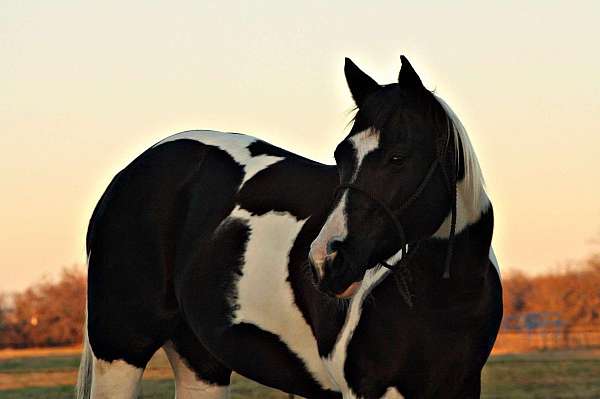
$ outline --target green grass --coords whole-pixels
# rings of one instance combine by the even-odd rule
[[[522,355],[501,356],[490,359],[483,372],[483,398],[528,398],[600,398],[600,357],[594,358],[576,353],[558,353],[547,352]]]
[[[483,372],[483,388],[482,397],[487,399],[514,398],[555,398],[600,398],[600,356],[596,353],[584,351],[565,351],[561,352],[541,352],[519,355],[511,355],[497,356],[490,359]],[[50,356],[46,357],[18,358],[0,361],[0,373],[24,373],[57,370],[63,371],[76,370],[79,360],[79,356]],[[248,398],[253,399],[284,399],[288,397],[281,392],[264,387],[235,374],[232,380],[232,399]],[[72,398],[73,388],[69,386],[13,389],[0,391],[0,399],[48,398],[52,399]],[[170,380],[144,380],[142,387],[142,398],[172,398],[174,394],[174,383]],[[154,368],[169,367],[163,354],[154,358],[149,367]]]
[[[73,398],[73,386],[61,386],[59,387],[42,387],[5,390],[0,391],[0,398],[5,399],[28,399],[33,398],[56,399]]]
[[[232,391],[231,399],[287,399],[288,395],[277,390],[268,388],[254,382],[236,374],[232,375],[231,393]],[[141,398],[170,398],[174,397],[175,388],[173,380],[155,380],[151,381],[143,381],[141,393]],[[0,396],[1,399],[1,391]]]
[[[26,399],[35,398],[58,399],[72,399],[74,390],[73,386],[67,386],[13,389],[0,391],[0,399]],[[279,391],[267,388],[246,379],[240,376],[235,375],[232,380],[232,399],[286,399],[287,395]],[[146,399],[152,399],[173,398],[175,389],[173,380],[146,380],[142,382],[141,394],[140,397]]]
[[[246,399],[244,398],[253,399],[284,399],[288,398],[288,395],[280,391],[265,387],[243,377],[234,374],[232,380],[231,395],[232,399]]]
[[[36,357],[16,358],[0,360],[0,373],[25,373],[34,371],[39,372],[50,370],[57,371],[64,371],[77,369],[80,361],[80,356],[47,356],[43,357]]]
[[[32,388],[25,388],[0,391],[0,398],[5,399],[27,399],[34,398],[57,399],[72,399],[74,394],[74,390],[73,386],[67,385],[67,386]],[[160,380],[158,381],[143,381],[141,393],[142,398],[174,398],[174,382],[167,380]]]

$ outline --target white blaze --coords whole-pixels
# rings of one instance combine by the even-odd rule
[[[354,135],[348,139],[352,144],[355,150],[356,162],[356,167],[351,180],[353,183],[357,176],[364,159],[367,155],[378,148],[380,143],[380,132],[373,128],[371,128]]]
[[[344,240],[348,234],[347,225],[347,215],[346,210],[347,196],[347,192],[344,192],[340,200],[333,211],[331,212],[316,239],[312,242],[310,250],[310,257],[319,275],[323,276],[325,262],[328,256],[328,244],[332,239]],[[363,161],[366,156],[373,151],[379,148],[380,134],[377,130],[370,128],[352,136],[348,140],[355,149],[355,168],[350,183],[353,183],[358,175]]]

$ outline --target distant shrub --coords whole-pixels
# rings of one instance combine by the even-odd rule
[[[5,302],[0,313],[0,346],[24,347],[39,346],[53,346],[73,344],[81,342],[85,311],[86,293],[86,276],[84,271],[77,267],[71,267],[63,270],[58,281],[44,281],[36,284],[22,292],[14,295],[12,307],[7,307]]]
[[[551,312],[559,315],[561,323],[561,330],[568,331],[576,327],[595,326],[600,326],[600,254],[595,254],[573,267],[560,272],[529,277],[521,273],[515,273],[503,279],[505,321],[523,314],[534,312]]]

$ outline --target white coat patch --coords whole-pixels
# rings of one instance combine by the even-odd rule
[[[356,398],[355,394],[351,391],[344,374],[344,367],[347,355],[347,349],[355,330],[359,323],[361,317],[363,304],[366,298],[377,285],[383,281],[386,276],[390,273],[390,270],[382,267],[367,269],[362,282],[361,286],[355,296],[351,299],[350,308],[347,314],[345,322],[339,334],[334,349],[328,358],[323,359],[332,377],[335,381],[343,394],[344,399],[351,398]],[[390,264],[395,264],[402,259],[402,250],[400,250],[386,261]]]
[[[240,187],[247,181],[260,171],[277,162],[285,158],[280,157],[265,155],[252,156],[247,146],[259,140],[256,138],[242,134],[221,132],[206,130],[194,130],[179,133],[166,138],[155,145],[156,146],[169,142],[185,139],[197,141],[207,145],[215,146],[226,152],[240,165],[244,167],[245,174]]]
[[[91,393],[91,398],[106,399],[112,398],[119,399],[126,399],[138,397],[143,370],[127,363],[122,360],[117,360],[109,362],[99,359],[93,356],[93,373]]]
[[[384,395],[381,399],[404,399],[404,397],[403,395],[399,393],[397,389],[393,387],[389,387]]]
[[[323,363],[319,357],[317,344],[310,328],[295,303],[292,288],[288,280],[288,272],[289,252],[305,220],[298,221],[295,217],[286,212],[272,212],[259,216],[252,216],[248,211],[237,207],[223,223],[233,219],[243,220],[250,227],[250,235],[247,243],[242,274],[237,283],[237,309],[234,315],[233,323],[251,323],[278,336],[304,363],[308,371],[321,386],[327,389],[334,388]]]
[[[225,399],[229,397],[229,386],[221,386],[202,381],[180,356],[171,341],[167,341],[163,347],[173,370],[175,378],[175,397],[178,399],[194,399],[198,398],[207,399]]]
[[[490,206],[490,201],[484,190],[480,192],[481,198],[474,202],[468,191],[465,180],[463,180],[457,183],[456,214],[456,221],[455,234],[458,234],[466,228],[480,220],[482,214],[487,211]],[[435,238],[448,238],[450,234],[451,220],[451,211],[449,213],[433,236]]]

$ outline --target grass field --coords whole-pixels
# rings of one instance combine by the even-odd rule
[[[483,398],[600,398],[600,351],[561,351],[559,352],[541,352],[517,355],[501,355],[492,357],[485,368],[483,375]],[[0,353],[0,399],[46,398],[53,399],[72,398],[79,357],[75,351],[60,351],[45,351],[38,354],[34,351]],[[152,360],[144,376],[142,391],[142,398],[172,398],[174,394],[172,375],[164,354],[160,353]],[[285,394],[259,385],[234,374],[232,388],[232,398],[237,399],[246,398],[255,399],[262,398],[266,399],[287,398]]]

